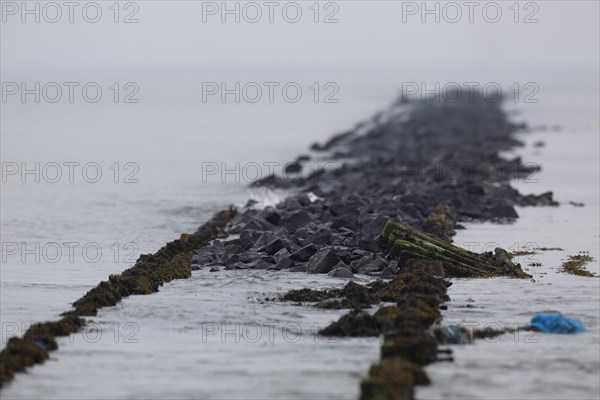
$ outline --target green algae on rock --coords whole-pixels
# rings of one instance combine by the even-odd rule
[[[530,277],[521,268],[520,264],[513,264],[511,254],[498,247],[493,253],[477,254],[458,247],[445,240],[448,231],[438,230],[446,233],[442,239],[436,234],[427,233],[407,225],[396,219],[390,219],[384,227],[381,235],[387,257],[398,259],[398,274],[388,281],[380,279],[362,286],[352,281],[341,289],[319,290],[308,289],[292,290],[283,296],[281,300],[304,302],[315,302],[317,307],[328,308],[347,308],[352,310],[321,330],[320,334],[326,336],[358,337],[383,335],[385,340],[381,348],[381,361],[370,369],[369,376],[361,382],[361,399],[413,399],[414,385],[428,384],[429,380],[422,366],[437,360],[438,340],[430,328],[441,319],[440,306],[448,300],[447,287],[452,284],[443,277],[479,277],[508,276],[520,278]],[[437,222],[449,228],[451,223],[446,220],[441,207],[429,227],[434,228]],[[381,302],[394,304],[384,304],[374,313],[363,310]]]
[[[447,299],[446,290],[447,286],[442,278],[426,275],[407,274],[402,279],[404,283],[398,294],[400,299],[395,306],[389,306],[381,307],[372,318],[377,322],[380,331],[374,334],[384,333],[385,340],[381,348],[381,361],[370,369],[369,375],[361,384],[361,399],[412,399],[414,394],[414,385],[425,385],[430,383],[423,366],[437,359],[437,344],[435,340],[427,331],[428,327],[441,317],[439,310],[441,303]],[[343,327],[341,320],[329,327],[323,333],[332,332]]]
[[[457,277],[488,277],[501,275],[522,278],[531,277],[522,270],[520,264],[514,264],[509,253],[501,248],[497,248],[492,252],[477,254],[453,245],[444,241],[433,235],[420,231],[409,226],[396,219],[391,219],[385,226],[382,233],[382,237],[393,246],[392,252],[398,255],[401,262],[405,262],[412,258],[423,259],[442,262],[446,275]]]
[[[437,339],[428,329],[441,319],[440,306],[448,299],[447,288],[450,284],[442,276],[472,277],[511,276],[521,278],[529,277],[522,270],[520,265],[512,262],[510,253],[498,247],[493,253],[477,254],[457,247],[435,236],[410,227],[393,218],[384,227],[381,237],[391,245],[389,253],[398,257],[400,274],[389,282],[374,282],[369,285],[373,291],[373,298],[395,301],[395,305],[381,307],[373,316],[361,310],[353,310],[321,331],[322,335],[349,336],[373,336],[384,334],[385,340],[381,349],[381,361],[370,369],[369,375],[361,384],[361,399],[412,399],[414,395],[414,385],[430,384],[423,366],[437,359]]]
[[[446,207],[439,202],[434,212],[430,213],[424,222],[421,227],[423,231],[434,235],[448,242],[451,242],[450,236],[454,236],[455,232],[456,220],[447,211]]]

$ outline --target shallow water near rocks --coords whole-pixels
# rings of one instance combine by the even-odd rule
[[[531,124],[555,122],[561,124],[561,130],[538,132],[522,135],[527,147],[514,151],[525,160],[539,163],[543,169],[529,182],[515,182],[515,187],[524,192],[552,190],[561,205],[557,207],[517,208],[520,219],[511,224],[465,223],[467,229],[457,231],[455,241],[458,245],[478,251],[488,250],[499,245],[511,251],[530,250],[537,247],[563,248],[559,251],[541,251],[536,254],[515,257],[534,280],[494,279],[454,280],[448,292],[451,300],[443,314],[445,323],[457,323],[482,328],[488,326],[495,328],[512,327],[528,322],[535,312],[558,311],[582,321],[587,331],[576,335],[563,335],[523,332],[507,334],[495,339],[477,340],[474,345],[453,346],[455,363],[433,363],[426,369],[435,384],[417,389],[417,398],[428,399],[458,398],[463,399],[496,398],[560,399],[584,399],[599,398],[600,389],[600,278],[579,277],[562,272],[560,266],[567,257],[584,250],[595,259],[584,268],[600,276],[600,231],[598,140],[597,126],[586,126],[587,117],[598,100],[592,100],[588,108],[562,107],[562,111],[553,116],[532,111],[525,113]],[[546,143],[543,149],[537,149],[531,144],[541,140]],[[584,202],[584,207],[569,205],[569,201]],[[539,262],[543,266],[528,266]]]
[[[561,242],[566,251],[545,252],[530,256],[522,256],[522,262],[540,262],[542,267],[525,267],[535,281],[500,278],[471,280],[465,279],[454,280],[449,292],[451,300],[443,314],[445,324],[454,323],[481,328],[516,327],[529,321],[535,312],[558,311],[581,320],[587,331],[574,335],[562,335],[526,332],[506,334],[498,338],[476,341],[474,345],[452,346],[455,363],[435,363],[426,368],[434,384],[429,387],[420,387],[417,392],[419,398],[426,399],[461,398],[470,399],[487,398],[491,392],[494,398],[558,399],[568,397],[574,399],[588,399],[597,397],[600,390],[598,376],[600,369],[600,318],[597,307],[600,302],[599,279],[568,275],[559,271],[558,264],[570,253],[567,249],[580,249]],[[540,238],[540,233],[526,228],[537,225],[548,216],[538,210],[521,211],[522,219],[514,225],[481,229],[474,229],[461,233],[458,243],[490,240],[497,242],[505,237],[506,243],[535,235],[540,241],[555,238]],[[590,271],[599,272],[598,262],[586,266]],[[596,260],[598,251],[591,250]]]
[[[159,293],[149,296],[131,296],[113,308],[101,312],[83,332],[61,340],[60,352],[53,353],[46,367],[32,369],[26,377],[18,376],[14,385],[10,385],[2,395],[7,398],[30,398],[42,395],[46,398],[127,398],[280,399],[307,398],[351,399],[358,397],[358,382],[370,365],[378,360],[380,341],[376,338],[331,339],[316,335],[318,329],[339,318],[345,310],[324,310],[265,299],[294,288],[302,287],[323,288],[344,286],[347,280],[310,276],[303,273],[268,273],[264,271],[230,271],[210,272],[206,269],[194,272],[192,278],[167,283]],[[22,377],[35,384],[18,384]],[[115,379],[115,371],[127,378]]]
[[[115,307],[103,310],[85,332],[64,341],[48,363],[31,369],[2,390],[2,398],[151,398],[357,398],[360,380],[379,357],[378,339],[345,339],[335,343],[314,340],[314,327],[337,319],[344,311],[322,310],[263,300],[293,288],[342,286],[345,282],[322,276],[241,271],[195,271],[191,279],[171,282],[151,296],[131,296]],[[180,122],[176,129],[158,124],[159,114],[141,110],[121,119],[120,127],[100,125],[96,131],[106,130],[99,148],[116,152],[103,166],[135,156],[141,165],[140,185],[14,185],[2,195],[2,240],[99,242],[107,252],[99,263],[83,262],[79,255],[73,263],[19,262],[14,256],[1,266],[3,340],[26,329],[28,323],[54,318],[72,302],[111,273],[117,273],[131,265],[123,252],[115,263],[109,245],[136,242],[139,253],[153,252],[183,231],[192,231],[215,211],[230,203],[241,204],[250,196],[244,183],[205,185],[189,171],[197,171],[198,160],[214,160],[226,153],[233,160],[246,158],[247,147],[257,152],[256,159],[273,161],[272,153],[285,162],[304,150],[311,140],[323,140],[337,129],[345,129],[392,99],[388,76],[381,76],[365,101],[363,88],[356,89],[357,96],[309,125],[291,127],[282,123],[290,114],[268,111],[279,116],[266,133],[263,120],[239,128],[245,135],[227,133],[217,117],[229,118],[229,110],[199,124],[187,115],[199,110],[185,105],[161,110]],[[597,260],[587,268],[599,273],[597,82],[589,90],[544,92],[542,104],[523,110],[519,117],[532,124],[561,125],[561,130],[522,135],[528,146],[515,153],[543,166],[538,183],[515,183],[525,194],[553,190],[561,207],[518,209],[521,218],[511,225],[470,224],[456,236],[455,243],[481,251],[486,243],[495,242],[511,250],[532,243],[566,250],[535,255],[543,267],[526,267],[532,256],[520,259],[536,282],[501,279],[456,281],[450,289],[446,322],[495,322],[502,326],[527,322],[535,311],[556,310],[583,320],[588,332],[577,336],[536,335],[537,343],[525,343],[526,337],[502,336],[503,344],[481,341],[472,346],[453,347],[455,363],[437,363],[426,367],[434,385],[416,391],[419,398],[594,398],[600,390],[598,382],[599,298],[600,280],[562,274],[556,270],[566,256],[585,249]],[[77,129],[89,129],[84,109],[79,127],[61,131],[71,146],[53,146],[46,131],[47,118],[9,123],[3,144],[11,145],[15,159],[33,157],[72,161],[70,150],[77,149],[79,159],[99,160],[96,153]],[[242,324],[223,341],[219,334],[207,334],[224,322]],[[23,134],[37,135],[36,145],[18,145]],[[173,145],[175,159],[165,159],[161,148]],[[208,126],[212,135],[190,135]],[[547,146],[537,150],[531,144],[543,139]],[[586,203],[585,208],[567,205],[570,200]],[[261,339],[255,343],[256,323],[261,327]],[[291,117],[311,115],[311,107]],[[151,121],[140,128],[132,119]],[[222,154],[212,155],[208,149],[219,148]],[[240,111],[247,118],[257,110]],[[227,146],[233,136],[242,142]],[[293,343],[300,326],[303,335]],[[281,124],[287,135],[281,139]]]

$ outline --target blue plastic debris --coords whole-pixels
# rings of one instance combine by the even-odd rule
[[[42,349],[47,350],[47,346],[45,341],[44,340],[36,339],[35,338],[34,342],[36,345]]]
[[[465,327],[458,325],[447,325],[434,330],[436,338],[440,343],[445,344],[469,344],[473,342],[473,335],[472,330],[470,330]]]
[[[533,316],[530,323],[526,324],[525,327],[533,327],[545,333],[571,334],[576,333],[580,333],[585,331],[583,324],[580,320],[567,317],[557,312],[548,312],[544,313],[538,313]]]

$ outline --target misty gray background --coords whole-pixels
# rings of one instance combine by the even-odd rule
[[[21,182],[18,175],[1,184],[1,241],[27,243],[98,242],[107,253],[98,263],[88,263],[77,253],[74,262],[21,262],[17,254],[1,264],[0,320],[26,324],[55,318],[98,282],[131,266],[131,262],[112,260],[112,243],[136,243],[139,254],[153,252],[183,232],[192,232],[216,211],[230,204],[243,205],[251,196],[265,203],[278,201],[282,193],[248,191],[247,182],[201,181],[202,163],[286,162],[307,151],[308,146],[369,118],[396,100],[403,83],[496,82],[504,88],[533,81],[540,88],[534,104],[509,99],[505,105],[513,118],[543,128],[522,137],[529,145],[509,154],[543,166],[538,183],[513,183],[523,193],[553,191],[563,207],[518,209],[521,217],[514,225],[478,225],[462,232],[457,240],[499,241],[503,247],[539,239],[546,247],[562,246],[569,255],[585,249],[598,260],[599,181],[599,1],[521,1],[538,7],[536,24],[514,23],[510,0],[498,2],[504,14],[497,24],[486,22],[478,11],[472,24],[465,14],[458,23],[421,21],[419,15],[402,20],[402,1],[336,1],[338,24],[313,23],[312,1],[300,2],[304,15],[296,25],[284,21],[277,12],[275,23],[221,23],[216,15],[202,23],[202,1],[137,1],[139,24],[113,23],[109,0],[100,2],[104,14],[97,24],[89,24],[76,12],[75,22],[20,22],[19,16],[9,16],[0,26],[0,70],[2,82],[99,82],[105,91],[101,102],[22,103],[16,95],[1,106],[0,134],[2,163],[97,162],[106,174],[100,182]],[[380,355],[377,342],[370,351],[351,351],[360,360],[347,361],[344,347],[335,347],[347,373],[339,374],[304,350],[308,375],[298,372],[298,354],[287,348],[275,362],[263,362],[265,369],[246,368],[237,381],[224,380],[220,369],[204,368],[215,361],[244,366],[252,357],[234,347],[224,356],[219,346],[192,352],[198,332],[191,330],[188,343],[172,327],[188,323],[178,312],[160,313],[189,304],[190,313],[201,318],[197,280],[173,282],[154,296],[133,296],[121,306],[104,310],[105,321],[138,321],[143,328],[142,345],[110,349],[78,342],[61,347],[54,365],[34,368],[23,379],[17,378],[5,398],[102,396],[107,398],[172,397],[182,393],[224,395],[229,390],[266,397],[262,390],[287,393],[292,385],[311,398],[357,397],[359,375]],[[530,283],[478,286],[484,296],[502,297],[509,301],[487,307],[491,318],[515,318],[540,309],[556,309],[585,318],[590,327],[588,335],[547,346],[492,352],[471,346],[485,367],[480,368],[463,354],[456,361],[468,364],[465,368],[444,362],[428,368],[438,385],[429,387],[431,398],[463,397],[462,389],[488,397],[491,389],[501,397],[588,398],[597,393],[598,295],[596,280],[579,281],[551,271],[565,254],[548,253],[552,287]],[[299,103],[267,103],[202,102],[202,82],[298,82],[305,90],[314,83],[334,82],[339,86],[338,103],[314,103],[307,91]],[[137,104],[113,103],[107,88],[114,82],[135,82],[139,87]],[[139,166],[136,184],[113,183],[108,166],[133,162]],[[272,372],[289,367],[296,385]],[[214,309],[219,315],[231,314],[225,301]],[[243,291],[251,287],[243,280],[230,287]],[[531,141],[546,141],[546,148],[533,148]],[[585,207],[569,207],[570,200],[586,203]],[[199,353],[208,360],[197,370]],[[179,353],[163,343],[178,343]],[[600,271],[597,261],[589,269]]]
[[[234,65],[283,66],[311,66],[326,65],[349,66],[462,66],[496,68],[512,66],[597,66],[599,41],[598,20],[599,6],[597,1],[537,1],[539,23],[514,23],[512,11],[508,9],[513,1],[500,1],[503,15],[499,23],[487,23],[475,9],[475,23],[469,23],[465,14],[458,23],[434,22],[430,15],[426,23],[421,23],[419,16],[408,16],[406,24],[402,22],[402,1],[337,1],[339,24],[313,23],[308,8],[313,2],[301,2],[304,16],[297,24],[285,23],[277,13],[275,23],[268,23],[265,16],[257,23],[220,23],[218,16],[209,16],[206,23],[202,22],[202,1],[139,1],[138,24],[113,23],[107,9],[112,2],[102,2],[105,13],[99,23],[87,24],[78,15],[74,24],[65,22],[66,16],[58,23],[18,23],[12,15],[2,26],[2,68],[41,66],[47,67],[84,66],[150,67],[155,66],[230,66]]]

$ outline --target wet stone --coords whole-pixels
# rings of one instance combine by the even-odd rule
[[[287,248],[283,248],[276,252],[273,257],[276,262],[279,262],[284,259],[289,257],[291,255]]]
[[[280,259],[276,264],[270,267],[270,269],[278,270],[282,270],[292,268],[294,265],[293,260],[292,262],[289,258],[285,257],[285,258]]]
[[[354,275],[351,270],[347,268],[344,263],[339,262],[328,274],[328,276],[338,278],[354,278]]]
[[[308,266],[307,271],[310,273],[327,273],[332,270],[334,266],[335,266],[342,261],[338,256],[332,249],[328,248],[320,248],[308,261]]]
[[[258,215],[266,221],[274,225],[278,225],[281,220],[281,216],[277,210],[275,208],[271,207],[266,207],[265,209],[261,211]]]
[[[310,244],[319,245],[325,245],[329,243],[331,239],[332,235],[329,229],[321,229],[314,233],[303,239],[301,243],[305,246]]]
[[[295,230],[300,228],[306,225],[312,221],[310,216],[307,212],[303,210],[299,210],[285,216],[279,224],[289,230]]]
[[[290,272],[307,272],[307,267],[304,265],[298,265],[289,269]]]
[[[283,249],[287,249],[291,248],[290,242],[286,240],[288,239],[276,238],[264,247],[260,249],[260,250],[265,252],[270,255],[274,255],[275,254],[279,251]]]
[[[278,238],[275,234],[269,231],[264,231],[258,238],[255,242],[253,247],[258,249],[263,248]]]
[[[290,259],[293,261],[300,262],[305,262],[309,260],[317,251],[318,250],[318,246],[311,244],[306,246],[305,246],[294,252],[290,255]]]

